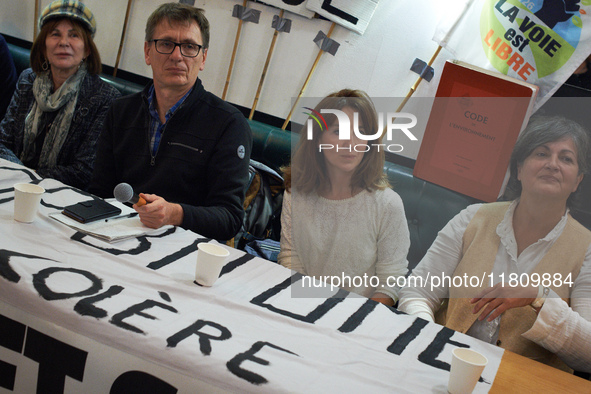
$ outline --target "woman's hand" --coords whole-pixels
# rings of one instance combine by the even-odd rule
[[[474,304],[473,314],[479,313],[482,310],[477,320],[483,321],[488,315],[487,321],[492,321],[508,309],[530,305],[536,299],[538,287],[512,287],[504,283],[496,283],[498,284],[484,290],[476,297],[469,301]]]
[[[394,306],[394,300],[388,296],[382,293],[376,292],[374,294],[371,299],[375,301],[379,302],[388,306]]]

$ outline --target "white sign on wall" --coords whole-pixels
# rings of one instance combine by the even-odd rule
[[[308,0],[306,4],[307,8],[330,20],[359,34],[364,33],[376,9],[379,0]]]
[[[307,9],[306,6],[307,0],[264,0],[260,2],[262,2],[276,7],[308,18],[312,18],[314,16],[314,12]]]

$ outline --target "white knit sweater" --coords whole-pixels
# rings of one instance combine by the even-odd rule
[[[367,280],[355,279],[361,286],[340,285],[344,289],[371,298],[375,292],[386,294],[396,301],[398,297],[398,289],[395,285],[396,278],[407,273],[407,262],[406,258],[410,244],[408,227],[401,198],[392,190],[388,188],[382,191],[369,192],[365,190],[350,198],[342,200],[331,200],[321,197],[316,193],[305,194],[294,191],[285,193],[282,214],[281,250],[278,260],[284,266],[315,278],[351,276],[354,285],[353,277],[364,278],[364,274]]]

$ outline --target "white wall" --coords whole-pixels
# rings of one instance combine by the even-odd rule
[[[409,70],[415,58],[429,60],[437,46],[431,39],[434,28],[445,2],[430,0],[381,0],[364,36],[337,25],[331,37],[341,44],[336,56],[324,53],[303,97],[322,97],[331,92],[346,87],[365,90],[371,97],[404,97],[419,76]],[[284,17],[293,20],[291,33],[280,33],[257,107],[258,111],[282,118],[287,117],[292,105],[292,98],[297,96],[318,53],[318,46],[312,41],[320,29],[327,34],[332,22],[318,19],[309,19],[286,11]],[[279,9],[259,3],[249,2],[248,6],[262,11],[259,24],[244,23],[231,80],[226,100],[251,109],[274,31],[271,27],[273,15],[279,14]],[[231,16],[234,5],[243,3],[239,0],[197,0],[194,5],[204,9],[211,24],[211,41],[205,70],[199,75],[207,90],[222,96],[239,20]],[[99,26],[95,39],[105,65],[115,65],[128,0],[85,0],[84,2],[94,13]],[[163,0],[133,0],[127,32],[119,69],[150,77],[150,68],[145,65],[143,54],[144,27],[148,16]],[[0,32],[32,42],[34,27],[34,0],[0,0]],[[419,148],[417,144],[408,147],[403,154],[415,158]],[[303,116],[295,111],[293,120],[303,123]],[[51,0],[39,0],[41,10]]]

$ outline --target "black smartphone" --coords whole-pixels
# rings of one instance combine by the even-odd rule
[[[81,202],[65,207],[62,213],[67,216],[81,223],[86,223],[119,215],[121,214],[121,209],[101,199],[90,200]]]

